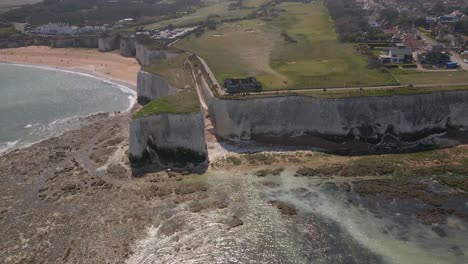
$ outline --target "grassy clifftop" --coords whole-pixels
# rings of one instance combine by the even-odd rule
[[[220,24],[214,31],[208,31],[200,37],[190,36],[178,42],[173,46],[192,51],[204,58],[210,66],[219,81],[223,81],[227,77],[234,77],[255,76],[263,85],[264,90],[282,90],[303,88],[347,87],[358,86],[394,85],[398,83],[388,71],[368,68],[368,58],[361,54],[352,44],[340,43],[327,9],[319,2],[308,3],[289,3],[278,4],[278,14],[270,19],[259,19],[245,20]]]
[[[183,92],[170,96],[164,97],[150,102],[144,106],[141,110],[137,112],[133,115],[133,119],[137,119],[142,117],[147,116],[165,113],[180,114],[185,114],[196,113],[200,111],[200,105],[197,93],[195,92]]]
[[[181,53],[174,58],[171,58],[160,61],[152,65],[142,67],[142,70],[146,72],[158,75],[162,77],[169,82],[169,84],[175,88],[182,89],[193,89],[194,85],[192,77],[189,68],[185,67],[185,61],[189,55],[186,53]]]

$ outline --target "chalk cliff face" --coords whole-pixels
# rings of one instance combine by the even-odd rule
[[[136,54],[136,49],[135,38],[130,36],[122,36],[120,40],[120,53],[122,56],[129,57],[134,57]]]
[[[100,36],[98,40],[98,47],[99,51],[104,52],[112,51],[120,48],[120,36],[118,35],[102,35],[104,36]]]
[[[26,36],[10,36],[12,37],[5,38],[1,38],[0,41],[0,47],[1,49],[6,48],[15,48],[19,47],[28,46],[34,44],[34,40],[32,37]]]
[[[137,83],[137,100],[139,104],[144,105],[150,101],[162,97],[175,94],[179,92],[180,90],[173,87],[165,80],[161,77],[157,75],[153,74],[141,70],[138,72]]]
[[[136,58],[139,63],[143,66],[147,66],[162,60],[175,57],[179,55],[178,54],[169,52],[168,50],[160,49],[154,49],[150,47],[147,45],[140,43],[136,40]]]
[[[88,48],[98,48],[98,36],[91,35],[75,36],[66,37],[58,36],[35,36],[21,35],[8,38],[0,39],[0,48],[13,48],[33,45],[40,46],[48,46],[56,48],[81,47]]]
[[[75,47],[95,48],[98,48],[98,36],[92,35],[88,36],[81,36],[75,37],[74,46]]]
[[[199,85],[202,89],[202,95],[208,105],[210,117],[217,135],[227,139],[237,140],[246,139],[281,139],[274,142],[287,143],[295,139],[310,136],[319,137],[334,141],[343,142],[349,140],[356,140],[372,144],[378,144],[391,138],[394,145],[398,146],[406,142],[415,142],[432,135],[445,132],[453,128],[462,130],[468,128],[468,91],[457,91],[401,96],[348,98],[336,99],[322,99],[304,96],[296,96],[276,97],[236,100],[221,99],[214,96],[203,78],[199,78]]]
[[[131,121],[129,136],[129,156],[133,165],[152,164],[157,164],[163,167],[188,167],[206,163],[208,157],[204,131],[204,120],[202,112],[190,114],[175,114],[165,113],[142,117]]]
[[[444,131],[448,126],[457,127],[468,127],[468,92],[452,92],[421,95],[338,99],[320,99],[300,96],[239,100],[226,100],[214,99],[211,105],[216,133],[222,137],[238,139],[243,138],[248,139],[255,135],[267,134],[280,136],[285,135],[298,135],[306,133],[345,137],[347,136],[358,137],[364,140],[379,140],[386,132],[398,135],[411,134],[434,130]]]

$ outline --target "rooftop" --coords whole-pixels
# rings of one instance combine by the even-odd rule
[[[390,52],[393,54],[391,55],[407,55],[412,54],[412,49],[408,48],[393,48],[391,50],[390,48]]]

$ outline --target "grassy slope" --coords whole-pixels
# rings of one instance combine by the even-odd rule
[[[0,13],[6,11],[10,9],[19,7],[23,5],[30,4],[39,3],[37,2],[42,2],[42,0],[0,0]]]
[[[12,27],[4,28],[0,29],[0,38],[3,37],[7,37],[14,34],[18,33],[13,26]]]
[[[379,97],[384,96],[407,95],[425,94],[437,92],[460,91],[468,91],[468,86],[437,86],[435,87],[409,87],[377,89],[365,89],[361,91],[358,89],[338,90],[330,89],[326,90],[318,89],[312,89],[308,91],[295,92],[286,90],[278,92],[277,94],[253,94],[238,96],[226,95],[221,97],[221,98],[237,100],[256,98],[279,97],[284,96],[306,96],[320,98],[336,99],[341,98],[364,97]]]
[[[462,90],[468,90],[468,86],[442,86],[438,87],[407,87],[387,89],[375,89],[359,91],[360,90],[344,91],[343,90],[337,91],[330,90],[324,91],[312,91],[304,93],[300,93],[300,95],[305,95],[314,97],[325,98],[338,98],[361,97],[375,97],[382,96],[405,95],[409,95],[430,93],[437,92],[455,91]]]
[[[170,96],[164,97],[157,100],[154,100],[145,105],[144,107],[133,115],[134,119],[140,118],[144,116],[148,116],[153,115],[164,113],[183,114],[196,113],[200,111],[200,106],[198,96],[196,92],[183,92]]]
[[[199,38],[192,36],[177,43],[177,46],[193,51],[205,58],[220,81],[227,77],[237,77],[254,75],[264,84],[264,88],[268,90],[284,89],[382,85],[397,83],[390,74],[368,69],[366,59],[357,53],[352,45],[338,43],[336,34],[326,9],[320,4],[287,3],[279,6],[287,11],[271,22],[266,23],[259,20],[242,21],[235,23],[227,23],[218,27],[217,31],[209,31]],[[285,31],[299,42],[295,44],[286,42],[281,35],[281,31]]]
[[[436,72],[420,72],[413,70],[392,70],[393,73],[398,80],[403,84],[438,84],[461,83],[468,83],[468,73],[465,71],[458,71]]]
[[[154,64],[149,66],[141,67],[144,71],[158,75],[162,77],[170,83],[173,87],[181,89],[190,89],[194,87],[193,81],[190,70],[189,70],[184,67],[184,63],[189,54],[186,53],[182,53],[174,59],[168,59]]]
[[[148,28],[157,29],[161,29],[165,27],[170,24],[177,26],[183,26],[191,24],[205,21],[208,16],[214,14],[218,15],[224,19],[233,18],[240,18],[245,16],[249,14],[252,10],[251,9],[235,10],[228,10],[229,3],[230,5],[234,1],[222,0],[221,1],[215,0],[203,0],[204,6],[198,9],[194,12],[184,16],[178,18],[161,21],[150,25],[145,26]],[[257,1],[262,1],[260,0],[254,0]]]

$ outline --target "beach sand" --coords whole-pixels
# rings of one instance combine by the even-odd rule
[[[112,52],[102,53],[95,49],[71,48],[53,48],[41,46],[31,46],[11,49],[0,49],[0,62],[47,66],[97,75],[108,79],[120,81],[130,85],[129,86],[136,87],[137,72],[141,68],[135,58],[127,58],[122,56],[116,52]]]

